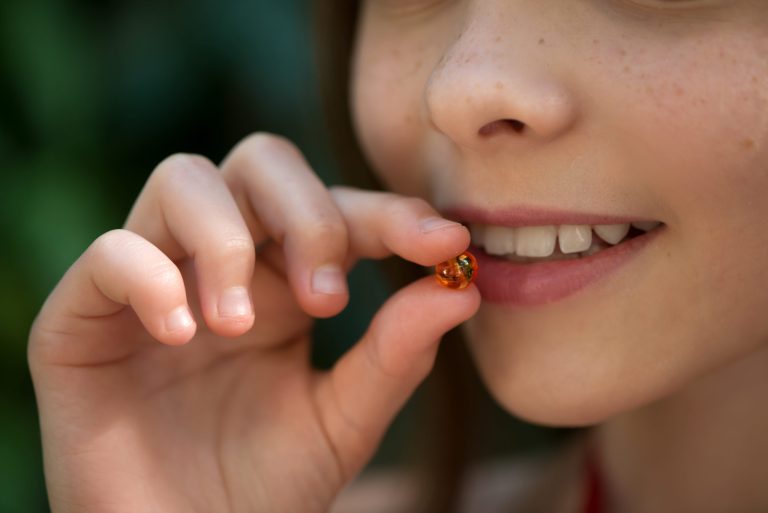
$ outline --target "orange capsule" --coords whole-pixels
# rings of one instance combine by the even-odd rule
[[[470,252],[465,252],[455,258],[438,264],[435,268],[435,276],[437,280],[442,286],[453,289],[463,289],[470,285],[477,277],[478,266],[476,258]]]

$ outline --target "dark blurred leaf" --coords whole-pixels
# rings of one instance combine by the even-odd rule
[[[96,176],[109,170],[83,168],[84,162],[74,162],[55,152],[41,151],[34,160],[18,162],[12,172],[16,180],[9,180],[10,194],[4,199],[1,212],[14,220],[10,250],[26,281],[26,286],[38,297],[45,297],[72,262],[78,257],[98,234],[114,226],[114,220],[107,217],[109,197],[93,185],[97,182],[89,178],[89,172]]]
[[[104,97],[98,44],[93,44],[92,31],[87,19],[72,4],[67,9],[63,3],[44,0],[5,1],[1,11],[0,26],[4,61],[15,85],[14,89],[22,103],[21,107],[40,144],[87,145],[99,127],[96,120]]]
[[[29,402],[9,401],[0,397],[0,477],[0,510],[4,513],[48,512],[44,483],[41,477],[42,456],[40,448],[39,433],[34,411]]]

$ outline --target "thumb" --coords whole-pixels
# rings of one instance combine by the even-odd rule
[[[462,290],[449,290],[436,283],[433,277],[426,277],[409,285],[390,298],[375,316],[367,332],[358,343],[342,356],[331,371],[321,376],[316,391],[321,421],[338,458],[345,480],[350,481],[372,456],[389,424],[411,395],[432,369],[441,337],[449,330],[473,316],[480,306],[480,294],[474,285]]]

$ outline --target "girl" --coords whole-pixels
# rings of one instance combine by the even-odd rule
[[[30,334],[29,359],[39,403],[48,490],[54,512],[325,511],[370,458],[392,418],[432,368],[441,335],[461,323],[473,361],[493,397],[511,413],[535,424],[591,428],[581,456],[593,455],[600,473],[598,501],[586,494],[584,466],[575,464],[544,503],[508,510],[577,513],[586,509],[613,513],[752,512],[768,510],[768,413],[762,402],[768,392],[767,237],[761,229],[768,203],[768,3],[758,0],[363,0],[359,6],[325,1],[322,9],[354,14],[355,34],[349,77],[351,118],[362,151],[388,192],[323,186],[289,140],[260,133],[242,140],[218,167],[202,156],[174,155],[157,165],[123,227],[99,237],[71,267],[43,306]],[[425,276],[395,293],[376,315],[364,337],[326,373],[308,365],[310,319],[338,314],[348,301],[345,273],[358,259],[395,256],[426,267],[459,254],[471,244],[481,263],[478,285],[454,292]],[[344,42],[343,26],[332,33]]]

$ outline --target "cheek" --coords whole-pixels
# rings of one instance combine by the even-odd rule
[[[406,51],[407,43],[401,48],[391,44],[385,45],[363,38],[356,53],[353,80],[352,106],[353,118],[360,144],[374,171],[389,189],[402,194],[425,197],[427,193],[426,177],[421,162],[419,148],[423,137],[422,92],[428,76],[427,57],[419,52]]]
[[[622,118],[614,120],[629,136],[625,149],[629,157],[642,164],[645,172],[678,216],[682,229],[688,230],[690,222],[719,225],[721,220],[730,218],[735,229],[748,218],[761,214],[758,200],[768,192],[768,58],[768,32],[750,33],[740,36],[729,34],[689,42],[664,59],[659,58],[666,49],[647,55],[626,72],[627,101],[639,106],[623,113]]]
[[[768,232],[762,229],[768,216],[768,116],[768,37],[763,29],[763,34],[748,33],[740,38],[731,34],[725,37],[693,42],[678,55],[672,55],[668,62],[684,62],[683,66],[657,64],[645,68],[646,75],[665,78],[645,81],[636,99],[638,105],[648,105],[648,110],[634,117],[638,129],[636,147],[644,154],[636,153],[637,162],[645,162],[647,172],[673,213],[669,223],[676,233],[675,248],[692,283],[710,283],[700,291],[714,302],[741,302],[743,298],[761,299],[760,309],[767,306],[762,291],[768,252]]]

